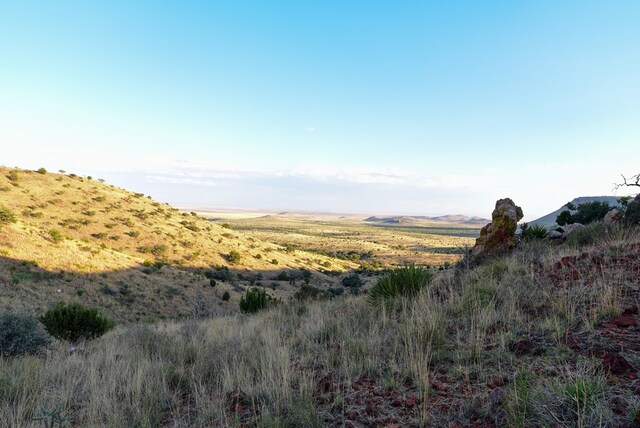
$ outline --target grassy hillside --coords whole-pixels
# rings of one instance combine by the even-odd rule
[[[38,311],[60,300],[77,300],[104,308],[119,320],[133,320],[224,313],[236,310],[238,297],[249,284],[270,285],[271,293],[287,300],[297,290],[287,281],[273,279],[282,269],[297,272],[304,268],[312,271],[312,284],[325,288],[337,281],[322,271],[342,271],[358,265],[351,262],[298,251],[293,252],[283,247],[219,225],[193,214],[183,212],[138,193],[131,192],[85,177],[0,167],[0,206],[16,215],[17,222],[0,226],[0,306]],[[221,300],[225,292],[231,293],[229,302]],[[212,276],[217,278],[215,288],[210,285]]]
[[[44,358],[26,357],[0,360],[0,419],[12,426],[26,426],[39,417],[60,417],[78,426],[118,426],[395,427],[429,426],[468,427],[637,427],[640,408],[638,372],[640,360],[639,302],[640,230],[590,225],[561,247],[544,242],[530,242],[508,256],[473,269],[463,267],[441,272],[434,282],[415,299],[394,301],[378,310],[368,304],[362,295],[322,302],[285,304],[252,316],[232,316],[200,321],[119,328],[70,356],[61,343]]]

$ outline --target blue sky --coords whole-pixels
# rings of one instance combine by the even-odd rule
[[[545,214],[575,196],[609,194],[620,173],[631,175],[640,170],[640,3],[636,1],[494,1],[395,1],[384,1],[42,2],[3,2],[0,6],[0,164],[30,168],[41,167],[91,175],[174,204],[225,207],[376,213],[489,215],[496,199],[509,196],[522,206],[528,219]]]

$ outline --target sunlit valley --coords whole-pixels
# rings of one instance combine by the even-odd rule
[[[243,2],[15,2],[3,6],[0,15],[0,331],[0,428],[126,427],[343,428],[639,427],[640,419],[640,169],[635,155],[640,144],[639,3],[561,2],[257,2]]]

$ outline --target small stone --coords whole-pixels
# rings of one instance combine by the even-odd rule
[[[416,397],[412,395],[411,395],[407,398],[406,402],[406,406],[410,408],[414,407],[416,403]]]
[[[377,416],[378,412],[376,407],[373,402],[372,404],[371,401],[367,406],[365,410],[365,413],[370,416]]]
[[[505,379],[501,377],[494,377],[491,382],[487,383],[490,388],[495,388],[499,387],[504,386],[505,382]]]
[[[623,357],[619,354],[615,353],[609,353],[604,356],[602,360],[604,369],[615,375],[624,375],[630,373],[634,371],[634,369],[628,361]]]
[[[430,382],[431,387],[434,389],[438,391],[442,391],[446,390],[446,388],[443,382],[439,380],[436,379],[432,379]]]
[[[500,403],[503,399],[505,394],[505,392],[504,388],[500,387],[493,389],[488,395],[487,400],[491,407],[494,407],[500,404]]]
[[[612,324],[613,323],[619,327],[630,327],[638,325],[636,321],[633,317],[629,316],[621,315],[616,317],[612,320]]]
[[[530,340],[521,340],[516,342],[510,346],[510,350],[517,356],[522,356],[532,352],[534,348],[534,343]]]

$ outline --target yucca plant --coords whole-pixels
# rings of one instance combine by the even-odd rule
[[[380,306],[383,302],[401,296],[409,297],[414,296],[425,287],[433,281],[433,274],[422,267],[418,267],[413,264],[408,265],[391,271],[377,281],[376,285],[369,291],[367,299],[369,303],[376,307]]]
[[[539,240],[543,240],[549,237],[550,233],[549,229],[543,225],[535,224],[528,224],[524,223],[522,226],[522,238],[527,241]]]

